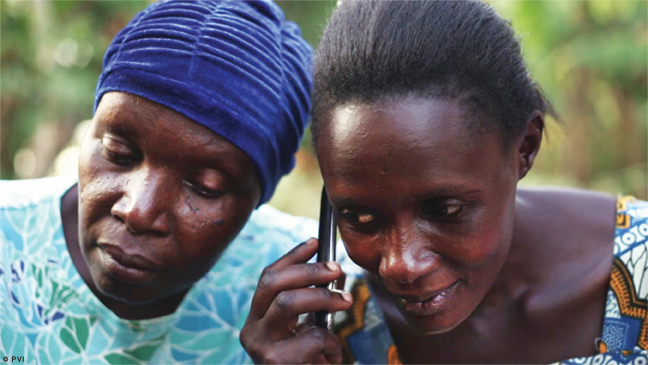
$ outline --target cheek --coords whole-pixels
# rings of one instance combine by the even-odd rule
[[[482,230],[468,238],[464,240],[457,251],[453,256],[465,266],[470,267],[478,267],[489,263],[502,252],[505,248],[501,227],[488,227],[488,229]]]
[[[461,244],[457,245],[455,252],[451,255],[467,267],[478,267],[483,265],[501,261],[500,258],[507,253],[512,235],[513,219],[513,215],[507,205],[503,205],[484,213],[482,218],[475,223],[461,240]]]
[[[198,261],[205,262],[209,265],[213,264],[220,255],[227,247],[232,240],[236,237],[247,221],[254,207],[232,196],[225,196],[215,203],[210,203],[185,192],[185,198],[179,204],[177,216],[177,239],[180,243],[180,255],[186,258],[189,263]]]
[[[79,181],[79,186],[81,191],[85,190],[89,193],[93,194],[112,191],[121,183],[114,178],[119,175],[110,169],[112,167],[101,155],[101,142],[96,138],[86,137],[83,141],[80,150],[80,154],[78,167]]]
[[[120,179],[103,167],[103,162],[96,156],[92,153],[81,154],[79,161],[79,201],[80,225],[85,228],[91,223],[106,215],[111,215],[110,211],[114,202],[118,200],[120,187],[121,184]]]
[[[346,234],[342,234],[342,239],[350,259],[359,266],[372,273],[377,273],[380,263],[382,253],[380,248],[381,246],[377,240],[360,240],[351,238],[352,235]]]
[[[93,127],[87,132],[88,134],[83,140],[80,147],[78,168],[79,178],[80,182],[96,178],[101,172],[106,161],[102,159],[100,155],[101,151],[101,141],[97,138],[90,136],[94,131]]]

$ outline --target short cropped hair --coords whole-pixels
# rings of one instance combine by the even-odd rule
[[[509,22],[501,18],[492,7],[482,1],[413,1],[345,0],[334,12],[325,30],[316,55],[313,106],[313,140],[317,143],[322,121],[332,109],[351,103],[372,103],[384,97],[410,95],[434,98],[460,100],[473,117],[477,112],[487,115],[486,120],[471,120],[471,130],[483,132],[499,127],[505,147],[521,134],[531,113],[536,110],[555,115],[553,109],[541,90],[531,77],[522,56],[520,45]]]

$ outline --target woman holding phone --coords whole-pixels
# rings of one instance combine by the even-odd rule
[[[529,74],[510,24],[498,16],[488,4],[475,1],[346,1],[338,6],[325,31],[316,57],[313,120],[313,135],[324,180],[349,258],[363,270],[346,278],[348,293],[308,287],[340,278],[342,270],[334,264],[306,264],[318,245],[310,240],[266,269],[252,303],[251,314],[240,336],[244,346],[256,362],[461,363],[645,364],[648,353],[647,299],[648,293],[648,204],[629,198],[617,198],[601,193],[569,189],[522,189],[516,185],[531,169],[541,146],[546,115],[553,109]],[[336,323],[335,334],[297,321],[297,315],[317,310],[346,311]]]

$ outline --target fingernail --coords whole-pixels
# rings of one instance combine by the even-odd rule
[[[332,271],[337,272],[335,271],[339,271],[338,265],[332,262],[326,262],[326,266]]]
[[[307,246],[308,245],[314,245],[318,242],[317,241],[314,237],[311,238],[306,241]]]
[[[348,302],[352,302],[352,297],[351,293],[347,292],[342,292],[342,296],[344,300]]]

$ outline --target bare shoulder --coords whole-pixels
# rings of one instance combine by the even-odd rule
[[[568,327],[579,328],[591,335],[592,340],[600,333],[609,277],[611,273],[616,219],[616,197],[608,194],[584,190],[559,188],[525,188],[518,190],[516,208],[519,212],[516,222],[516,229],[520,229],[520,241],[534,261],[528,266],[536,285],[524,304],[528,314],[541,327],[545,324],[561,328]],[[577,319],[572,313],[580,313]]]
[[[541,268],[548,269],[545,273],[553,272],[552,278],[561,277],[570,277],[575,284],[584,278],[583,272],[589,272],[588,280],[595,281],[590,275],[594,275],[603,281],[608,276],[613,253],[616,218],[616,197],[603,193],[578,189],[560,188],[526,188],[518,190],[516,202],[516,226],[519,242],[532,252]]]
[[[562,348],[565,354],[573,354],[576,347],[585,353],[590,352],[593,340],[601,335],[608,287],[612,267],[616,218],[616,197],[598,192],[577,189],[555,188],[518,188],[516,203],[516,228],[518,232],[518,243],[528,255],[529,263],[526,270],[529,276],[533,278],[532,284],[520,304],[524,311],[527,322],[539,333],[553,333],[553,348]]]
[[[605,193],[581,189],[565,188],[541,187],[543,188],[518,188],[518,200],[537,214],[541,220],[551,223],[550,226],[563,228],[572,231],[588,232],[595,235],[602,233],[609,238],[613,234],[616,212],[616,197]]]

